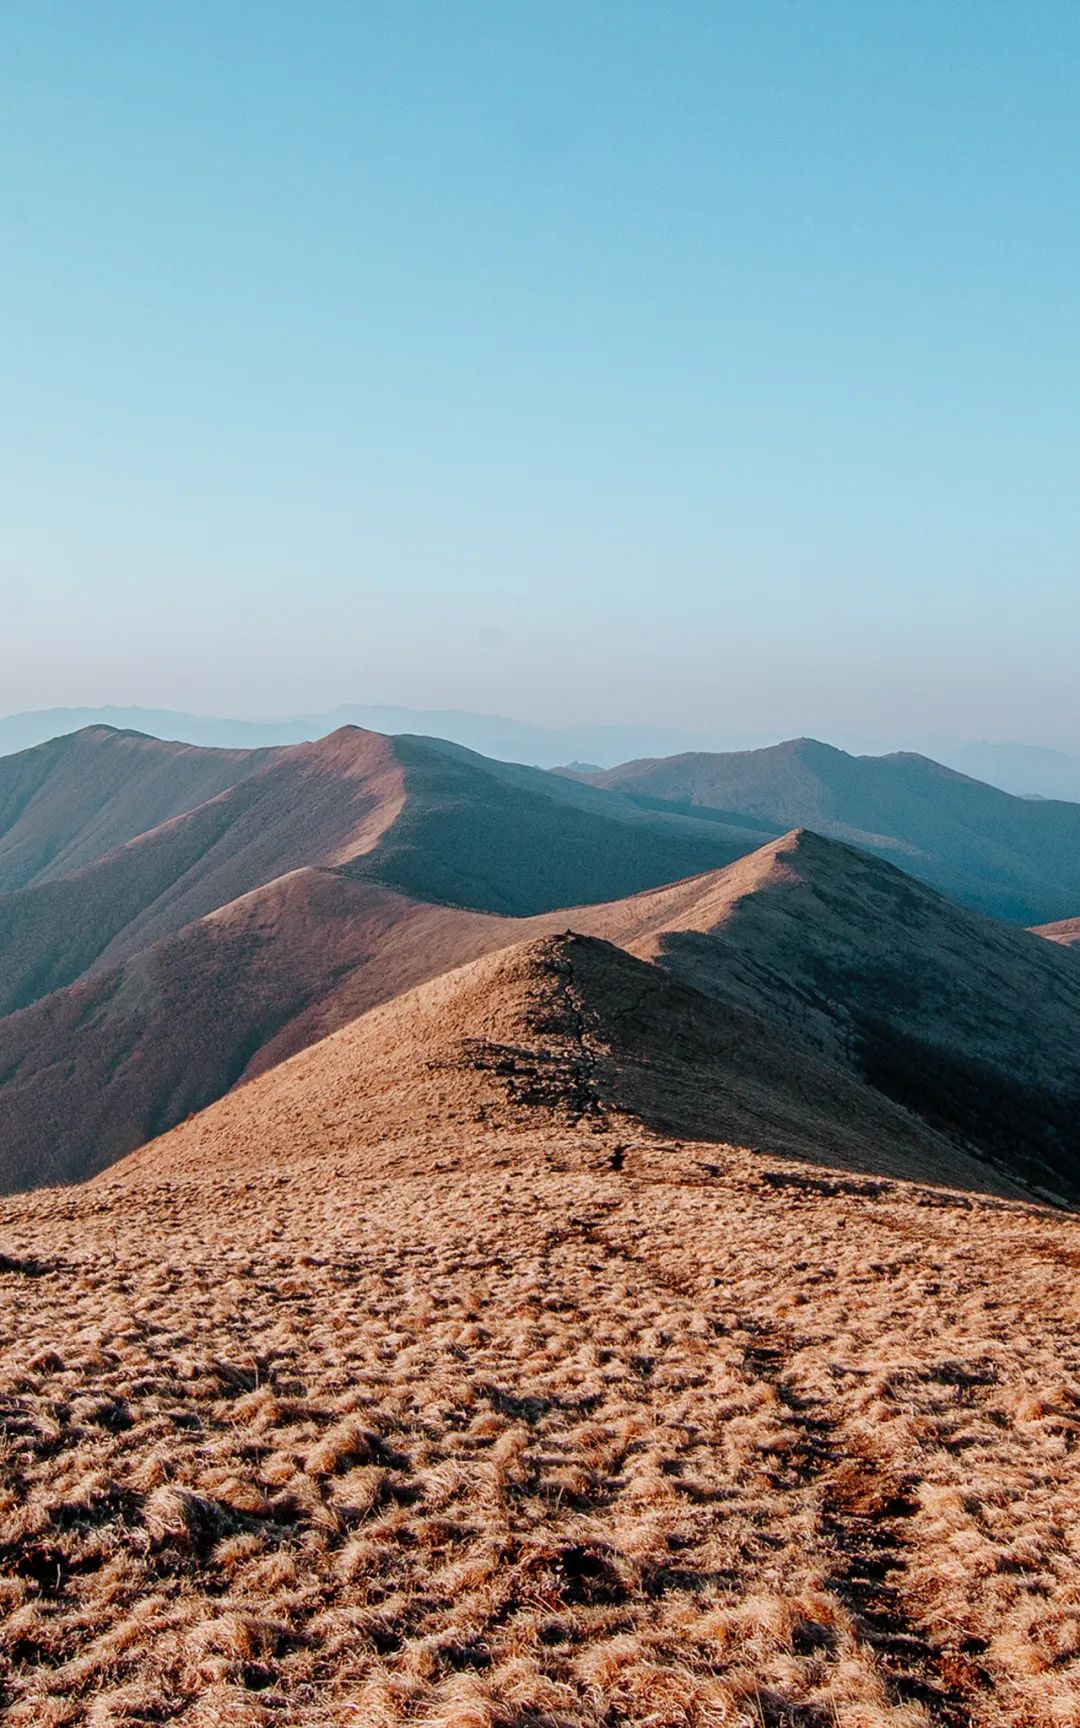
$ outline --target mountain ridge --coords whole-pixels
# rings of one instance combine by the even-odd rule
[[[585,899],[603,899],[729,861],[753,842],[745,827],[728,836],[722,827],[669,812],[650,813],[619,797],[574,785],[544,771],[490,764],[473,753],[419,739],[394,738],[346,727],[321,740],[273,752],[221,792],[136,836],[75,872],[0,896],[0,1010],[13,1012],[97,969],[106,968],[259,886],[307,865],[343,867],[415,898],[522,916]]]
[[[0,757],[89,725],[104,724],[198,745],[231,748],[270,747],[309,741],[349,722],[381,733],[443,737],[490,757],[553,769],[574,762],[610,769],[626,761],[692,752],[732,752],[775,744],[775,733],[740,737],[708,730],[611,723],[548,726],[460,709],[419,709],[397,704],[345,703],[331,710],[275,719],[247,720],[198,716],[178,710],[104,706],[37,710],[0,718]],[[934,737],[915,741],[918,753],[1015,795],[1080,802],[1080,757],[1075,752],[1016,742],[995,744]],[[898,747],[885,739],[844,740],[845,749],[881,754]]]
[[[801,826],[880,854],[969,907],[1022,925],[1033,925],[1071,914],[1080,896],[1080,804],[1018,798],[910,751],[883,757],[855,756],[808,738],[754,751],[723,754],[700,753],[628,763],[603,773],[573,776],[581,781],[689,813],[701,807],[723,810],[729,819],[762,820],[788,827]]]
[[[916,1119],[746,1012],[722,1005],[659,968],[602,939],[569,930],[523,941],[455,968],[380,1006],[141,1149],[108,1172],[109,1181],[221,1173],[223,1164],[263,1162],[278,1171],[290,1160],[365,1154],[368,1169],[400,1161],[399,1141],[418,1147],[419,1168],[442,1157],[455,1132],[471,1137],[478,1161],[491,1132],[536,1134],[548,1120],[586,1128],[604,1157],[606,1135],[618,1138],[633,1124],[664,1137],[685,1135],[707,1143],[761,1144],[773,1153],[965,1185],[1013,1196],[1023,1191],[945,1142]],[[876,1145],[879,1164],[867,1159],[867,1141]]]
[[[89,1173],[244,1080],[259,1075],[402,992],[488,953],[567,930],[618,945],[731,1012],[769,1023],[809,1060],[824,1061],[901,1105],[970,1157],[1050,1194],[1072,1194],[1080,1104],[1080,978],[1070,954],[1037,936],[969,914],[882,860],[798,830],[726,866],[618,900],[514,918],[425,902],[349,869],[308,867],[256,889],[135,955],[0,1022],[0,1138],[7,1148],[4,1183]],[[936,1103],[928,1074],[947,1103]]]
[[[98,726],[44,743],[15,756],[0,758],[0,891],[10,892],[71,873],[130,840],[235,785],[273,758],[275,751],[204,749],[186,744],[165,742],[141,733]]]

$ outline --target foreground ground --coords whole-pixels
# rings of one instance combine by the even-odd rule
[[[0,1215],[0,1459],[0,1660],[7,1723],[363,1724],[365,1728],[594,1728],[624,1724],[823,1728],[1009,1723],[1064,1728],[1080,1718],[1080,1222],[1034,1207],[820,1170],[720,1148],[554,1129],[415,1148],[377,1169],[361,1157],[219,1176],[122,1179],[4,1202]]]

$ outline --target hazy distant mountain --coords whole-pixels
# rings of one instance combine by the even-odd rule
[[[853,756],[810,738],[759,750],[724,754],[700,753],[632,762],[586,778],[589,783],[637,797],[646,807],[722,813],[725,821],[769,821],[784,829],[804,826],[883,856],[966,906],[1019,923],[1037,924],[1075,915],[1080,899],[1080,804],[1018,798],[918,755]]]
[[[387,704],[343,704],[331,710],[263,720],[197,716],[183,711],[116,706],[47,709],[0,717],[0,757],[97,724],[211,748],[248,749],[313,741],[346,724],[390,735],[411,734],[450,740],[490,758],[550,768],[567,766],[578,772],[606,770],[633,760],[700,752],[739,752],[778,744],[777,735],[733,736],[728,733],[629,725],[577,725],[548,728],[512,719],[457,710],[427,710]],[[937,738],[918,742],[920,750],[934,760],[1018,796],[1080,801],[1080,756],[1020,743],[988,744]],[[845,748],[874,755],[907,745],[907,739],[844,738]]]
[[[990,744],[982,743],[944,743],[931,746],[927,752],[935,759],[959,771],[1019,796],[1080,801],[1080,758],[1063,752],[1019,743]]]
[[[97,725],[142,732],[158,738],[226,749],[243,749],[314,741],[347,724],[388,735],[409,734],[444,738],[490,757],[551,768],[572,760],[609,766],[636,756],[710,748],[717,739],[673,729],[612,725],[586,725],[549,729],[519,721],[455,710],[431,711],[391,705],[351,704],[330,711],[271,720],[246,720],[202,717],[183,712],[132,707],[60,708],[17,714],[0,720],[0,756],[26,749],[52,738]]]

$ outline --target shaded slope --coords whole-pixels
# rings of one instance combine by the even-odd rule
[[[282,874],[308,866],[343,866],[411,896],[488,911],[525,914],[571,902],[612,897],[730,860],[748,845],[708,824],[644,812],[618,796],[579,787],[541,771],[515,770],[509,779],[496,764],[417,740],[394,740],[346,728],[317,743],[273,753],[267,764],[222,794],[145,834],[71,877],[0,897],[0,1013],[11,1013],[99,968],[111,965]]]
[[[879,1088],[1015,1179],[1072,1196],[1078,1166],[1080,979],[1070,955],[1034,936],[966,913],[881,861],[806,833],[796,832],[725,868],[619,901],[513,919],[425,903],[341,869],[304,869],[272,882],[150,947],[0,1022],[0,1185],[9,1186],[83,1176],[213,1100],[241,1078],[262,1072],[403,992],[473,957],[573,927],[653,960],[728,1008],[772,1021],[789,1037]]]
[[[787,827],[807,827],[882,855],[968,907],[1026,925],[1071,915],[1080,897],[1080,804],[1017,798],[914,754],[858,758],[813,740],[801,739],[763,750],[725,754],[694,754],[636,762],[587,778],[590,783],[690,811],[703,807]]]
[[[568,932],[527,941],[443,975],[357,1020],[131,1156],[117,1168],[121,1177],[138,1181],[164,1174],[210,1171],[235,1162],[266,1173],[294,1160],[325,1159],[362,1150],[377,1164],[432,1154],[467,1137],[479,1159],[489,1134],[520,1130],[533,1134],[550,1125],[584,1125],[602,1138],[635,1124],[657,1134],[744,1145],[859,1168],[1010,1191],[1010,1186],[834,1065],[750,1014],[717,1002],[609,943]]]
[[[0,892],[7,892],[72,873],[101,858],[129,840],[208,800],[245,778],[272,758],[272,751],[200,749],[99,725],[0,760]]]
[[[645,887],[726,863],[760,843],[762,836],[751,826],[728,827],[670,812],[645,811],[631,800],[600,791],[546,771],[492,761],[441,740],[400,737],[392,742],[410,794],[397,821],[386,831],[361,868],[415,896],[519,916],[636,892]]]
[[[796,831],[717,873],[609,907],[583,910],[580,925],[658,961],[701,990],[775,1020],[945,1130],[961,1135],[1014,1174],[1073,1196],[1080,1190],[1080,974],[1069,956],[1031,934],[965,911],[885,862],[805,831]]]

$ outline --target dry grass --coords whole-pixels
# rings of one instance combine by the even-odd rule
[[[374,1728],[645,1728],[910,1728],[931,1723],[1065,1728],[1080,1719],[1079,1225],[1029,1207],[642,1137],[612,1166],[607,1135],[537,1122],[537,1129],[400,1147],[375,1170],[367,1153],[249,1168],[136,1183],[115,1178],[2,1203],[0,1246],[2,1696],[12,1728],[75,1723],[364,1724]]]

